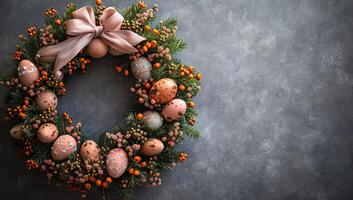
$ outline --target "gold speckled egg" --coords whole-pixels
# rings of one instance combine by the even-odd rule
[[[56,108],[57,106],[58,101],[56,96],[54,92],[50,90],[45,90],[41,92],[40,93],[36,98],[36,104],[39,110],[42,111],[43,111],[49,108]]]
[[[82,160],[94,161],[98,161],[99,159],[100,153],[100,149],[98,145],[92,140],[86,140],[82,145],[80,151],[80,156]]]
[[[19,124],[15,126],[10,130],[10,135],[14,138],[18,140],[22,140],[23,138],[21,134],[21,128],[25,125],[23,124]]]
[[[123,149],[119,148],[114,148],[116,149],[112,149],[107,155],[106,160],[106,168],[108,172],[109,175],[114,178],[117,178],[124,174],[128,166],[128,157],[126,153]]]
[[[175,81],[169,78],[163,78],[155,83],[152,87],[150,91],[150,97],[156,101],[158,103],[162,103],[160,104],[166,103],[173,99],[176,96],[177,92],[177,85]]]
[[[61,135],[55,141],[52,147],[51,148],[51,155],[53,159],[59,161],[67,159],[69,156],[77,150],[77,143],[75,139],[75,138],[70,135]]]
[[[148,139],[143,145],[141,149],[142,154],[149,156],[152,156],[160,154],[164,149],[164,145],[160,140],[155,138],[150,138],[152,139]]]
[[[39,77],[39,72],[37,68],[31,61],[27,60],[22,60],[19,64],[18,69],[18,73],[19,79],[22,85],[28,86],[34,83]]]
[[[37,135],[39,140],[44,143],[50,143],[54,141],[58,136],[58,130],[55,124],[51,123],[46,123],[42,125],[41,125],[38,130]]]
[[[167,104],[166,104],[162,110],[162,115],[166,121],[170,122],[173,121],[179,121],[181,117],[182,117],[185,115],[187,107],[185,101],[181,99],[174,99]]]

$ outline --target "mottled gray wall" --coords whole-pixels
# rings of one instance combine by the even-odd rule
[[[198,127],[204,135],[199,141],[188,140],[182,147],[188,151],[190,160],[165,174],[162,186],[156,189],[146,188],[137,190],[137,199],[242,199],[246,200],[263,199],[291,199],[348,200],[353,198],[352,146],[353,142],[353,84],[352,80],[353,70],[353,2],[349,0],[212,0],[156,0],[161,9],[160,17],[179,17],[179,34],[188,41],[191,47],[179,56],[186,62],[200,67],[205,77],[203,81],[203,91],[197,99],[197,105],[200,111]],[[70,110],[75,120],[81,120],[91,135],[120,123],[135,97],[128,92],[129,80],[113,75],[110,66],[116,62],[105,58],[91,66],[87,76],[74,76],[68,83],[68,95],[60,100],[62,110]],[[45,184],[45,178],[27,172],[21,162],[16,159],[8,132],[10,126],[3,121],[0,125],[2,132],[0,139],[0,199],[77,199],[77,194],[67,192]],[[5,72],[12,64],[11,58],[18,34],[24,33],[26,26],[31,24],[42,25],[42,14],[47,7],[63,8],[67,1],[33,0],[3,0],[0,4],[0,73]],[[116,1],[107,1],[108,5],[112,3],[120,8],[128,6],[132,1]],[[79,1],[80,6],[92,1]],[[6,90],[1,88],[1,100]]]

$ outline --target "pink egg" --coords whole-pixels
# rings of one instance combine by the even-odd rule
[[[91,57],[95,58],[99,58],[103,57],[107,54],[109,49],[107,44],[104,43],[101,39],[97,38],[95,38],[89,43],[88,48],[88,53]]]
[[[175,121],[179,121],[181,117],[182,117],[185,115],[187,107],[185,101],[181,99],[174,99],[164,106],[163,110],[162,111],[162,115],[166,121],[170,122]]]
[[[77,144],[75,138],[69,135],[61,135],[63,136],[59,136],[57,140],[54,143],[51,149],[51,155],[53,159],[59,161],[67,159],[69,156],[77,150]]]
[[[80,151],[80,156],[82,160],[94,161],[98,161],[99,159],[100,153],[100,149],[98,145],[92,140],[86,140],[82,145]]]
[[[150,138],[152,139],[148,139],[143,145],[141,149],[142,154],[149,156],[152,156],[160,154],[164,149],[164,144],[159,140],[155,138]]]
[[[106,167],[109,175],[114,178],[117,178],[124,174],[125,170],[126,171],[128,164],[128,157],[126,153],[123,149],[119,148],[114,148],[116,149],[112,149],[108,154],[106,158]]]
[[[38,137],[39,140],[44,143],[50,143],[54,141],[58,136],[58,130],[55,124],[50,123],[46,123],[42,125],[39,128],[37,133]]]
[[[25,125],[23,124],[19,124],[15,126],[10,130],[10,135],[14,138],[18,140],[23,140],[23,138],[21,134],[22,134],[21,132],[21,128]]]
[[[26,86],[29,86],[35,82],[39,77],[39,72],[37,68],[31,61],[27,60],[23,60],[19,63],[18,72],[19,79],[21,83],[22,84]]]
[[[57,106],[58,100],[55,94],[55,93],[50,90],[45,90],[41,92],[40,93],[36,98],[36,104],[39,110],[42,111],[47,110],[49,108],[54,108],[54,110]]]
[[[158,103],[159,103],[163,104],[168,102],[174,98],[176,96],[177,92],[177,86],[176,82],[172,79],[168,78],[163,78],[155,83],[152,87],[149,94],[150,94],[150,97],[156,101]]]

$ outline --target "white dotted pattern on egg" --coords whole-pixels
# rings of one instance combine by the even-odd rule
[[[59,137],[58,138],[54,143],[51,149],[51,154],[54,160],[58,160],[59,161],[67,159],[69,156],[77,150],[77,145],[76,141],[72,136],[68,135],[63,135]]]
[[[150,79],[151,75],[152,64],[144,57],[139,57],[141,58],[138,58],[134,61],[131,64],[131,68],[132,72],[137,79],[146,80]]]
[[[124,174],[125,170],[126,171],[128,164],[128,157],[126,153],[123,149],[119,148],[114,148],[116,149],[112,149],[108,154],[106,158],[106,167],[109,175],[114,178],[117,178]]]

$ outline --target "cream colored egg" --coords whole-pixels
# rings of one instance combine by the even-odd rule
[[[169,122],[175,121],[179,121],[181,117],[182,117],[185,115],[187,107],[185,101],[181,99],[174,99],[164,106],[163,110],[162,111],[162,115],[165,120]]]
[[[49,108],[54,108],[54,110],[57,106],[58,101],[57,97],[53,91],[49,90],[45,90],[41,92],[39,92],[41,93],[37,96],[35,101],[38,108],[41,111],[47,110]]]
[[[39,79],[39,72],[37,68],[31,61],[27,60],[22,60],[19,64],[18,69],[18,73],[19,79],[22,85],[29,86]]]
[[[156,101],[158,103],[159,103],[163,104],[168,102],[174,98],[176,96],[177,92],[177,86],[176,82],[172,79],[168,78],[163,78],[155,83],[152,87],[150,91],[150,97]]]
[[[128,164],[128,157],[126,153],[123,149],[119,148],[114,148],[116,149],[112,149],[108,154],[106,158],[106,167],[109,175],[114,178],[117,178],[124,174],[125,170],[126,171]]]
[[[152,156],[160,154],[164,149],[164,145],[160,140],[155,138],[150,138],[152,139],[148,139],[143,145],[141,149],[142,154],[149,156]]]
[[[151,78],[151,74],[152,64],[144,57],[140,57],[131,63],[131,69],[133,74],[137,79],[146,80],[150,79]]]
[[[69,135],[61,135],[63,136],[59,136],[55,141],[51,149],[51,155],[54,160],[61,161],[66,159],[73,153],[77,150],[77,144],[75,138]]]
[[[88,48],[88,53],[91,57],[96,58],[101,58],[105,56],[108,52],[108,45],[104,43],[101,39],[97,38],[95,38],[89,43]]]
[[[100,153],[100,149],[98,145],[92,140],[86,140],[82,145],[80,151],[80,156],[82,160],[94,161],[98,161],[99,159]]]
[[[163,119],[159,113],[154,111],[147,111],[143,113],[144,118],[143,122],[147,129],[152,130],[156,130],[163,126]]]
[[[18,140],[23,140],[23,138],[21,134],[22,134],[21,131],[21,130],[24,125],[23,123],[21,124],[19,124],[13,127],[10,131],[10,135],[14,138]]]
[[[38,130],[37,135],[39,140],[44,143],[50,143],[54,141],[58,136],[58,130],[56,125],[52,123],[46,123],[42,125],[41,125]]]

